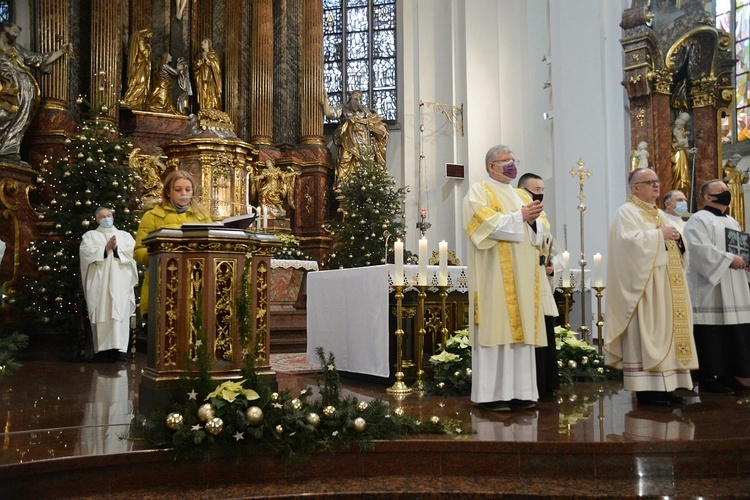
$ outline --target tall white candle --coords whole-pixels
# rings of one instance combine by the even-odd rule
[[[442,240],[439,244],[439,261],[438,286],[447,286],[447,242]]]
[[[404,286],[403,254],[403,242],[398,238],[394,244],[394,259],[395,267],[394,284],[398,286]]]
[[[423,237],[419,239],[419,246],[418,257],[419,261],[418,266],[418,285],[427,285],[427,239]]]
[[[594,261],[594,286],[599,287],[603,287],[602,264],[602,257],[600,253],[597,253],[593,255]]]
[[[562,253],[563,260],[564,266],[563,265],[562,287],[570,287],[570,272],[569,265],[570,255],[567,250]]]
[[[264,205],[260,208],[262,208],[263,231],[268,229],[268,210],[267,206]]]

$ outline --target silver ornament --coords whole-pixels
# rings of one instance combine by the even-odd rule
[[[367,425],[365,419],[361,417],[358,417],[354,419],[353,423],[355,430],[356,430],[361,433],[365,431]]]
[[[264,416],[263,412],[261,408],[256,406],[252,406],[247,409],[245,413],[246,419],[249,424],[253,426],[257,426],[263,422]]]
[[[182,426],[184,421],[183,417],[180,413],[174,412],[168,415],[166,419],[166,423],[169,429],[173,430],[177,430]]]
[[[210,420],[215,417],[215,410],[212,404],[208,403],[205,403],[198,408],[198,416],[200,420],[205,422]]]
[[[213,417],[205,425],[206,429],[210,434],[215,436],[221,433],[224,427],[222,419],[218,417]]]

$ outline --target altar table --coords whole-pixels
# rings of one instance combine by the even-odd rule
[[[307,274],[307,354],[309,363],[318,365],[316,347],[322,347],[327,356],[330,351],[334,356],[337,369],[341,371],[386,378],[391,375],[389,342],[394,340],[392,310],[394,299],[392,286],[395,265],[390,264],[377,266],[313,272]],[[459,293],[468,304],[466,266],[448,266],[448,293],[454,297]],[[434,310],[437,300],[438,266],[427,266],[428,296]],[[404,293],[414,292],[418,270],[418,265],[404,265],[405,282]],[[464,316],[465,311],[454,312],[454,315]],[[427,352],[424,361],[430,356]]]

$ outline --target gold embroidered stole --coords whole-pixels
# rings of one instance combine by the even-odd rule
[[[508,316],[513,342],[525,342],[516,287],[516,279],[513,266],[511,243],[506,241],[498,241],[497,244]],[[505,214],[502,204],[488,184],[482,182],[488,196],[490,207],[484,207],[475,213],[466,230],[469,236],[488,218],[498,213]],[[539,276],[538,272],[533,272],[534,284],[534,320],[535,324],[534,337],[534,342],[538,343],[538,335],[539,329],[538,318],[540,290]],[[475,296],[474,319],[475,324],[479,324],[478,292]]]
[[[673,334],[677,360],[684,365],[689,364],[693,358],[691,339],[691,333],[688,320],[687,292],[681,258],[681,254],[676,241],[672,240],[665,240],[668,254],[668,272],[672,303],[672,317]],[[627,201],[637,207],[644,221],[652,223],[658,226],[670,224],[665,218],[660,215],[656,207],[645,202],[630,194]]]

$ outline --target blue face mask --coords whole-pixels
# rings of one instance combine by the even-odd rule
[[[111,217],[105,217],[99,220],[99,226],[106,229],[108,228],[112,228],[114,224],[113,218]]]
[[[677,214],[681,215],[688,211],[687,201],[679,201],[681,202],[677,202],[674,210]]]

